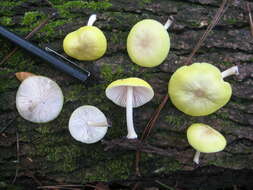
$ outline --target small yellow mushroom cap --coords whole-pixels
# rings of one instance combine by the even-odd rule
[[[168,87],[168,92],[172,102],[178,109],[186,114],[193,116],[204,116],[212,113],[216,111],[225,105],[229,100],[231,96],[232,92],[231,87],[229,83],[224,81],[221,74],[220,70],[216,67],[210,64],[206,63],[195,63],[189,66],[183,66],[176,70],[176,72],[172,76],[169,82]]]
[[[105,36],[102,31],[98,28],[94,26],[86,26],[79,28],[79,29],[68,34],[65,38],[63,42],[63,46],[65,53],[72,57],[77,59],[80,60],[88,61],[95,60],[103,56],[106,51],[107,45],[107,41]]]
[[[120,79],[113,82],[106,88],[106,96],[112,101],[116,104],[123,107],[126,107],[126,95],[127,87],[133,87],[133,107],[138,107],[148,102],[153,98],[154,94],[154,92],[150,84],[143,80],[144,79],[137,78],[131,77],[133,78]]]
[[[187,138],[190,145],[196,150],[200,152],[207,153],[212,153],[222,151],[225,147],[227,143],[226,144],[226,140],[223,135],[216,130],[209,126],[205,124],[199,123],[194,123],[196,124],[192,124],[187,130]]]
[[[169,35],[167,31],[163,25],[159,22],[155,20],[149,19],[144,19],[134,25],[129,34],[127,40],[127,50],[130,57],[132,61],[138,65],[145,67],[153,67],[157,66],[163,62],[166,58],[168,54],[170,47],[170,40]]]

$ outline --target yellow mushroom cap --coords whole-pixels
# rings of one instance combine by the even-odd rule
[[[159,22],[155,20],[151,19],[145,19],[140,21],[134,25],[130,32],[127,38],[127,51],[130,57],[133,62],[140,66],[147,67],[154,67],[160,65],[166,58],[169,52],[170,48],[170,38],[168,33],[165,27]]]
[[[196,116],[202,116],[210,114],[216,111],[227,103],[231,97],[232,91],[230,84],[224,81],[221,74],[220,70],[216,67],[210,64],[206,63],[195,63],[189,66],[183,66],[176,70],[176,71],[172,76],[169,82],[168,87],[168,92],[172,102],[179,110],[189,115]]]
[[[95,60],[103,56],[106,51],[107,46],[107,42],[106,37],[105,37],[103,32],[98,28],[94,26],[86,26],[79,28],[79,29],[68,34],[65,38],[63,42],[63,47],[66,54],[79,60]]]
[[[212,153],[221,151],[225,148],[226,144],[226,140],[223,135],[216,130],[209,126],[205,124],[199,123],[194,123],[196,124],[192,124],[187,130],[187,138],[190,145],[196,150],[200,152],[207,153]]]
[[[106,88],[106,96],[112,101],[116,104],[122,107],[126,107],[126,95],[127,87],[133,87],[133,107],[138,107],[143,105],[148,102],[153,98],[154,94],[154,92],[151,86],[145,81],[139,78],[128,78],[124,79],[120,79],[113,82]]]

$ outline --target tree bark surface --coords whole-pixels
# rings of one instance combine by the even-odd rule
[[[17,183],[33,183],[37,186],[41,185],[64,183],[83,183],[101,181],[132,185],[139,181],[143,181],[146,187],[162,187],[153,180],[175,187],[190,189],[214,189],[222,185],[215,182],[207,182],[210,176],[224,176],[224,186],[241,185],[253,185],[244,180],[245,176],[253,177],[252,171],[253,167],[253,78],[253,40],[250,29],[248,13],[246,9],[246,1],[232,1],[218,25],[212,31],[203,45],[194,57],[192,62],[207,62],[215,65],[222,71],[234,65],[238,65],[240,70],[240,76],[226,78],[233,88],[233,94],[228,104],[213,114],[203,117],[191,117],[177,110],[169,101],[161,112],[159,119],[145,143],[120,141],[127,133],[125,114],[125,109],[117,106],[105,97],[105,89],[112,82],[117,79],[129,77],[139,77],[150,83],[155,93],[153,100],[142,107],[134,109],[134,121],[137,134],[141,136],[145,126],[152,114],[168,91],[168,82],[173,72],[182,65],[211,21],[219,7],[221,1],[201,0],[130,0],[93,1],[41,0],[25,0],[19,1],[3,0],[0,4],[0,24],[19,35],[24,37],[43,20],[55,11],[59,14],[55,19],[51,19],[47,25],[33,36],[31,42],[43,48],[47,46],[63,54],[62,41],[67,34],[85,25],[90,14],[97,13],[98,20],[94,24],[105,33],[108,43],[107,52],[100,60],[89,62],[74,61],[83,68],[87,69],[92,72],[89,81],[82,83],[53,68],[48,64],[24,51],[20,50],[0,67],[0,185],[8,186],[17,174]],[[15,96],[20,83],[15,77],[15,72],[25,71],[49,77],[56,81],[62,89],[65,98],[63,109],[58,118],[48,124],[36,124],[28,122],[20,117],[15,106]],[[153,68],[143,68],[133,64],[127,54],[126,45],[127,35],[134,24],[143,19],[149,18],[165,23],[169,16],[173,16],[175,20],[168,32],[171,40],[171,47],[168,57],[160,66]],[[83,105],[93,105],[101,109],[111,122],[112,126],[105,137],[104,142],[88,145],[77,142],[70,135],[68,128],[68,121],[71,114],[76,108]],[[206,123],[221,132],[227,140],[227,145],[224,151],[212,154],[201,154],[200,165],[197,169],[192,161],[194,154],[194,150],[188,143],[186,137],[186,130],[191,124],[197,122]],[[0,59],[4,58],[15,46],[7,40],[0,37]],[[135,166],[135,150],[145,150],[140,161],[141,178],[134,178]],[[17,152],[17,135],[19,147]],[[253,8],[253,3],[249,3]]]

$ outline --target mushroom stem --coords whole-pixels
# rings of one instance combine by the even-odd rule
[[[197,164],[199,164],[200,151],[199,153],[199,151],[195,151],[197,152],[195,153],[193,161]]]
[[[88,126],[93,127],[108,127],[109,126],[107,122],[96,122],[88,121],[87,124]]]
[[[92,14],[89,18],[87,25],[87,26],[91,26],[95,23],[96,19],[96,14]]]
[[[234,66],[222,72],[222,78],[225,78],[231,75],[239,75],[239,71],[238,66]]]
[[[172,16],[170,16],[164,25],[164,27],[166,30],[170,27],[173,22],[173,20],[174,20]]]
[[[134,128],[133,119],[133,104],[132,106],[133,102],[133,87],[129,86],[128,88],[127,86],[127,93],[126,112],[127,128],[128,132],[127,137],[129,139],[136,139],[137,137],[137,135]]]

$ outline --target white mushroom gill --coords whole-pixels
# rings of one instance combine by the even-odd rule
[[[126,107],[126,111],[127,127],[128,132],[127,137],[129,139],[133,139],[137,138],[137,135],[134,128],[133,119],[133,88],[132,86],[128,86],[127,89]]]
[[[29,121],[37,123],[43,123],[48,122],[54,119],[58,116],[61,111],[63,104],[63,95],[61,90],[57,83],[50,79],[46,77],[38,76],[33,76],[24,80],[21,84],[17,92],[16,99],[16,106],[19,113],[23,118]]]

